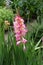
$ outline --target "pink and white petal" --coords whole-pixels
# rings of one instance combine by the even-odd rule
[[[26,44],[25,43],[28,41],[26,39],[22,38],[22,43]]]
[[[24,22],[24,21],[21,17],[21,21]]]
[[[17,41],[16,45],[18,46],[21,42],[22,41]]]
[[[20,37],[16,37],[16,41],[18,41],[22,39]]]

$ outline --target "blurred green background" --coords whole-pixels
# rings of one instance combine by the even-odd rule
[[[43,0],[0,0],[0,65],[43,65]],[[16,45],[16,41],[13,28],[13,23],[15,16],[17,13],[17,11],[24,20],[27,27],[28,31],[25,37],[27,40],[26,46],[26,50],[24,52],[23,48],[23,45],[17,46]],[[9,25],[11,26],[5,25],[5,21],[7,21],[11,24]],[[7,33],[5,33],[5,31],[7,28]]]

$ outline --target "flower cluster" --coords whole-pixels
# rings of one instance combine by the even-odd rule
[[[16,45],[19,45],[21,43],[25,44],[27,41],[24,37],[25,36],[27,31],[26,27],[24,23],[24,21],[21,17],[17,15],[15,18],[15,20],[13,24],[14,24],[14,29],[16,40],[17,41]]]

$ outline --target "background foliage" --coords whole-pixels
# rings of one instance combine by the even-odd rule
[[[23,18],[27,20],[28,18],[32,19],[30,18],[34,19],[35,18],[36,20],[37,16],[38,16],[42,13],[43,9],[43,1],[41,0],[23,0],[25,1],[21,0],[10,0],[12,1],[11,6],[14,12],[15,13],[18,9],[19,7],[19,12],[22,17],[23,15]]]
[[[11,23],[13,22],[13,15],[14,17],[12,10],[4,8],[0,8],[0,23],[1,25],[3,21],[4,23],[6,19],[7,20]]]
[[[15,39],[14,33],[13,34],[12,27],[10,26],[8,30],[8,37],[6,41],[4,37],[4,25],[3,26],[1,26],[1,28],[0,28],[0,63],[1,65],[32,65],[33,64],[33,65],[43,65],[43,46],[42,46],[41,38],[36,43],[34,40],[35,37],[32,36],[32,38],[30,39],[30,38],[32,34],[30,34],[30,32],[27,33],[26,38],[28,41],[26,45],[26,50],[25,51],[23,50],[23,46],[21,45],[20,46],[16,46],[16,40]],[[35,35],[36,35],[36,33],[38,33],[35,27],[34,27],[35,32],[36,32]],[[33,35],[34,35],[34,31],[33,30],[31,30],[31,33],[33,31]],[[29,27],[28,27],[28,31],[29,31]],[[40,28],[41,28],[41,25],[40,25]],[[39,31],[41,30],[39,29]],[[11,30],[9,31],[9,30]],[[43,32],[42,33],[43,34]],[[35,61],[33,62],[33,61]],[[38,24],[38,23],[37,23]],[[40,33],[41,34],[41,33]]]
[[[5,6],[5,0],[0,0],[0,6],[3,6],[1,7]]]
[[[5,4],[5,0],[0,0],[0,65],[43,65],[43,0],[11,0],[10,4],[11,6],[9,9],[5,6],[6,2]],[[26,22],[28,19],[28,23],[27,21],[26,25],[28,29],[28,31],[25,37],[26,37],[27,41],[28,40],[26,44],[26,48],[25,52],[23,49],[23,45],[17,46],[16,45],[16,41],[14,33],[13,29],[12,31],[13,27],[11,26],[9,26],[7,36],[5,37],[6,34],[4,29],[6,28],[5,24],[4,23],[5,20],[8,20],[12,25],[14,15],[15,15],[18,10],[20,14],[24,19]],[[37,20],[31,23],[29,23],[29,18],[30,20],[35,19],[33,18],[37,19]],[[11,8],[13,9],[10,9]]]

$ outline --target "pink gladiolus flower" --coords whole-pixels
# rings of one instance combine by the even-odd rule
[[[24,23],[24,21],[21,17],[17,15],[15,18],[15,20],[13,24],[14,26],[14,31],[17,43],[16,44],[18,45],[22,42],[24,44],[28,41],[25,39],[24,38],[25,34],[26,36],[27,31],[26,27]]]

